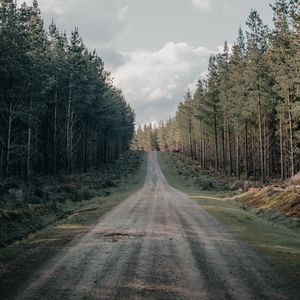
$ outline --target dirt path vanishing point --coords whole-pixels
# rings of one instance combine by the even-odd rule
[[[78,241],[72,243],[51,262],[30,278],[17,299],[123,299],[232,299],[297,299],[297,290],[260,257],[255,252],[251,247],[240,241],[223,226],[197,204],[182,193],[170,187],[160,169],[155,152],[149,154],[147,177],[143,189],[126,200],[104,216],[92,230]]]

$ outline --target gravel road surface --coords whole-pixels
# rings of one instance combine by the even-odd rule
[[[148,169],[145,185],[142,189],[105,215],[88,233],[78,240],[73,242],[35,274],[31,276],[17,299],[61,299],[168,299],[172,300],[181,299],[297,299],[297,290],[284,277],[279,274],[247,244],[241,241],[196,203],[168,184],[159,166],[156,153],[152,151],[148,157]]]

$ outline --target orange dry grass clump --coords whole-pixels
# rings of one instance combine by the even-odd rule
[[[297,174],[293,177],[288,180],[287,183],[287,184],[296,186],[300,188],[300,173]]]
[[[267,208],[279,210],[289,216],[300,218],[300,174],[298,174],[281,185],[273,185],[259,189],[253,188],[249,190],[249,197],[244,198],[243,202],[260,208]]]

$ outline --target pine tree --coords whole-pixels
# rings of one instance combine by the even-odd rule
[[[282,135],[286,132],[288,133],[286,137],[289,143],[289,156],[290,174],[292,177],[295,173],[295,156],[294,127],[295,118],[292,111],[296,111],[295,107],[297,104],[295,103],[296,97],[296,87],[294,79],[299,77],[296,68],[296,55],[297,51],[294,45],[293,34],[291,33],[290,22],[290,11],[292,7],[287,1],[279,0],[272,6],[274,13],[274,23],[275,27],[271,37],[272,46],[269,50],[268,56],[270,65],[275,81],[273,89],[277,96],[277,111],[280,124],[279,132],[281,141],[285,138]],[[284,169],[284,155],[283,142],[280,143],[281,163],[281,177],[285,178]]]
[[[17,8],[14,1],[6,1],[0,8],[0,90],[1,94],[0,105],[0,167],[2,176],[23,176],[28,179],[33,175],[63,172],[86,171],[91,167],[99,167],[103,162],[118,158],[123,152],[128,150],[133,136],[135,123],[135,113],[128,104],[122,92],[114,87],[109,73],[104,68],[103,60],[95,53],[88,51],[79,35],[77,28],[73,32],[69,42],[65,33],[61,34],[53,21],[46,33],[37,1],[35,0],[31,6],[24,4]]]
[[[272,107],[270,103],[272,99],[271,86],[269,78],[269,71],[265,56],[267,49],[268,42],[267,40],[269,31],[267,26],[263,24],[261,19],[256,11],[252,10],[247,21],[247,24],[249,28],[249,32],[247,32],[247,41],[246,68],[245,72],[246,76],[246,81],[248,85],[249,97],[249,105],[255,113],[258,121],[257,123],[259,139],[259,149],[260,171],[261,177],[264,183],[266,179],[267,138],[267,134],[265,130],[267,127],[268,118],[267,114],[270,107]],[[255,120],[252,121],[256,124]]]
[[[219,139],[219,128],[222,123],[222,113],[220,103],[220,93],[219,86],[220,80],[218,70],[217,62],[215,56],[211,56],[209,61],[208,72],[208,83],[206,99],[206,112],[210,114],[210,118],[213,124],[212,125],[214,133],[215,151],[215,166],[218,171],[220,167],[219,145],[218,143]]]
[[[300,167],[299,159],[300,151],[300,130],[299,59],[300,48],[299,37],[300,20],[299,15],[299,1],[277,0],[273,6],[274,13],[275,29],[271,32],[263,23],[258,13],[252,10],[247,21],[248,30],[245,37],[240,27],[237,40],[232,49],[232,54],[228,50],[228,46],[225,42],[224,53],[210,57],[207,80],[199,80],[196,86],[196,90],[193,96],[189,95],[179,104],[175,118],[166,123],[162,123],[158,129],[158,133],[162,140],[167,142],[166,149],[171,149],[173,143],[177,144],[176,149],[185,155],[198,160],[203,168],[213,168],[247,179],[260,179],[265,182],[271,178],[279,176],[283,179],[294,174]]]
[[[228,79],[231,83],[228,91],[230,100],[229,107],[229,119],[231,120],[232,126],[236,136],[236,155],[235,153],[236,169],[235,173],[237,177],[239,177],[241,168],[240,164],[241,160],[240,154],[244,152],[244,169],[247,179],[249,176],[249,144],[248,140],[249,132],[249,126],[252,119],[252,112],[248,104],[248,92],[244,70],[246,66],[245,55],[246,52],[244,36],[241,28],[239,28],[237,43],[233,45],[232,54],[229,60]],[[242,135],[244,138],[244,146],[241,145]]]

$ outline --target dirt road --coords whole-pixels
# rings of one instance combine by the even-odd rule
[[[277,273],[248,246],[229,233],[224,227],[197,204],[182,193],[170,187],[160,169],[155,152],[149,154],[148,171],[144,188],[104,216],[93,229],[79,240],[72,243],[63,252],[36,274],[31,277],[17,299],[162,299],[297,299],[297,290]]]

